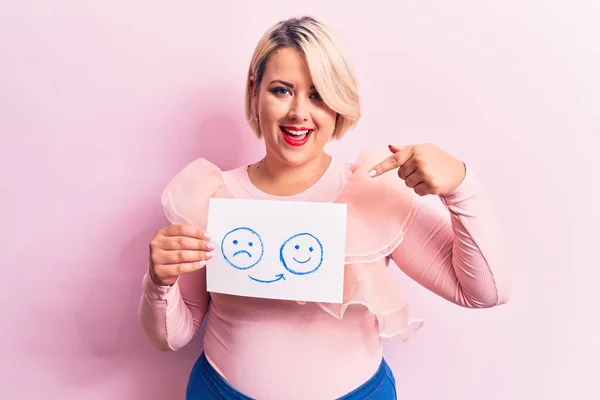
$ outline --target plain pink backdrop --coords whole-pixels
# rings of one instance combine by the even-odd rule
[[[398,379],[400,398],[425,400],[600,399],[595,367],[600,356],[598,295],[599,267],[598,157],[600,126],[600,11],[597,1],[439,1],[405,2],[289,1],[231,2],[106,0],[20,1],[0,4],[0,174],[2,211],[0,233],[1,262],[0,398],[4,399],[119,400],[182,399],[189,369],[201,350],[200,338],[178,353],[162,353],[150,346],[139,328],[136,313],[150,237],[165,223],[158,200],[163,187],[178,170],[196,157],[207,157],[225,169],[260,158],[262,149],[243,122],[244,78],[254,46],[266,28],[282,18],[310,13],[330,24],[341,35],[357,68],[363,96],[363,117],[357,128],[329,151],[350,161],[364,146],[433,142],[470,163],[486,186],[504,222],[515,283],[515,294],[507,305],[491,310],[464,310],[434,296],[398,273],[398,279],[427,323],[409,343],[386,342],[386,355]]]

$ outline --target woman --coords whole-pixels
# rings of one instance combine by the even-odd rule
[[[187,399],[396,399],[395,378],[382,356],[381,337],[396,337],[406,340],[423,322],[410,316],[407,303],[390,279],[390,259],[425,288],[461,306],[479,308],[496,306],[507,301],[507,282],[493,211],[469,166],[433,145],[393,146],[382,151],[364,152],[351,166],[324,153],[324,147],[331,139],[339,139],[359,120],[360,108],[355,78],[335,36],[324,25],[309,17],[284,21],[271,28],[259,42],[249,68],[246,93],[246,113],[251,129],[265,142],[266,154],[260,162],[223,172],[204,158],[190,163],[169,183],[162,196],[165,213],[172,224],[158,231],[150,244],[150,268],[144,279],[144,289],[140,304],[140,321],[151,342],[166,352],[184,347],[196,333],[202,320],[207,316],[204,349],[191,373],[187,389]],[[212,197],[337,202],[348,204],[344,304],[305,303],[242,297],[207,292],[205,267],[215,247],[206,228],[208,199]],[[424,195],[437,195],[441,208],[423,199]]]

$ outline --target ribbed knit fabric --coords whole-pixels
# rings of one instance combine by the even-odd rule
[[[408,210],[393,222],[396,210],[384,208],[395,198],[386,200],[379,190],[369,206],[369,197],[355,203],[354,219],[372,218],[368,231],[351,231],[352,236],[380,238],[383,245],[367,256],[347,256],[344,305],[294,302],[233,296],[206,292],[206,274],[204,269],[181,276],[172,287],[158,286],[145,274],[139,312],[141,325],[153,344],[163,350],[178,350],[192,339],[205,315],[207,320],[204,348],[209,361],[230,384],[248,396],[260,399],[333,399],[353,390],[371,377],[379,366],[382,356],[381,337],[398,337],[406,341],[423,323],[413,316],[399,289],[388,276],[391,259],[409,276],[433,292],[463,307],[491,307],[506,302],[509,292],[507,270],[503,260],[499,226],[491,206],[472,170],[467,166],[467,175],[459,187],[450,195],[438,198],[432,196],[404,201]],[[190,194],[223,197],[333,202],[344,197],[344,193],[357,197],[364,178],[356,179],[362,161],[365,168],[372,167],[364,158],[353,166],[334,160],[326,172],[316,184],[300,195],[283,197],[268,195],[254,187],[248,177],[246,167],[224,172],[204,160],[186,168],[169,186],[163,198],[166,213],[171,221],[202,225],[206,219],[189,204],[176,200]],[[206,202],[194,200],[195,207],[202,207]],[[387,179],[400,180],[393,171]],[[368,181],[364,180],[364,193],[369,191]],[[402,226],[399,236],[391,229]],[[195,182],[201,182],[203,188],[196,188]],[[383,226],[388,219],[394,223]]]

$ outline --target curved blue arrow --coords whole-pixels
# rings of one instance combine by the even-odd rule
[[[262,280],[255,278],[250,275],[248,275],[249,278],[257,282],[262,283],[272,283],[278,281],[282,279],[285,280],[284,274],[278,274],[277,276],[276,274],[276,279],[270,280]]]

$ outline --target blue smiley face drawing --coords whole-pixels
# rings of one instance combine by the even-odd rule
[[[280,260],[284,268],[291,273],[297,275],[303,275],[313,273],[319,269],[323,260],[323,246],[319,239],[310,233],[299,233],[288,238],[280,247]]]
[[[264,246],[260,235],[252,229],[245,227],[239,227],[228,232],[223,238],[221,245],[221,251],[226,262],[233,267],[240,270],[246,270],[251,268],[258,264],[262,258],[264,253]]]

